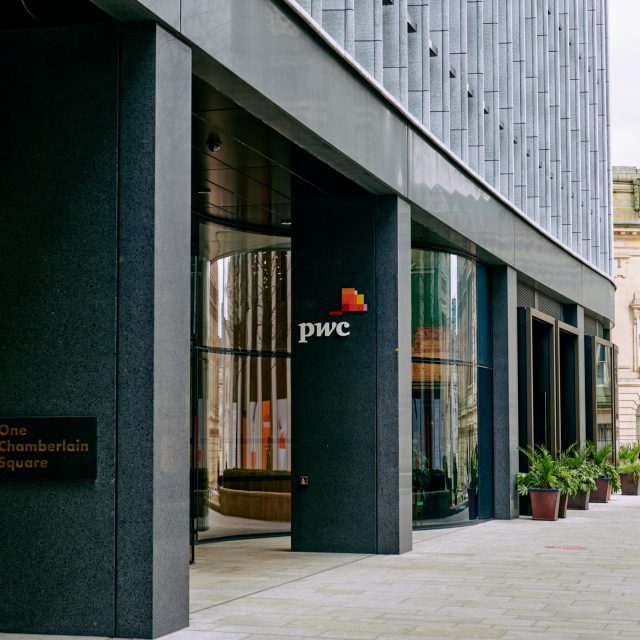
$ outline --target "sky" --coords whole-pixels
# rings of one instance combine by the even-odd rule
[[[611,111],[611,139],[612,165],[617,166],[631,166],[640,167],[640,0],[609,0],[609,35],[610,61],[609,68]]]

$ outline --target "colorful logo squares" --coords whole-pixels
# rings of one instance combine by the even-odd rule
[[[363,312],[368,310],[367,304],[364,301],[364,294],[359,294],[355,288],[342,288],[341,303],[341,309],[327,312],[331,316],[340,316],[347,312]]]

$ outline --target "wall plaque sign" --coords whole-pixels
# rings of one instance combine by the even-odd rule
[[[0,417],[0,479],[39,478],[66,479],[96,479],[96,457],[97,419],[93,417],[22,417],[16,418]]]

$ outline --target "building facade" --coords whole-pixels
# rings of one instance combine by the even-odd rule
[[[23,632],[158,637],[188,624],[188,564],[201,543],[231,536],[290,533],[292,550],[399,554],[411,549],[412,529],[518,516],[521,508],[513,483],[520,464],[518,446],[544,444],[554,453],[576,442],[615,443],[615,349],[609,338],[614,314],[609,149],[606,1],[414,0],[77,0],[62,7],[31,0],[1,7],[0,49],[8,64],[2,115],[2,269],[0,467],[2,528],[0,630]]]
[[[618,370],[619,433],[621,442],[632,443],[640,441],[640,348],[639,340],[640,332],[640,280],[637,275],[640,271],[640,172],[636,167],[613,167],[614,260],[614,275],[617,288],[615,299],[616,313],[616,325],[612,335],[619,349]]]

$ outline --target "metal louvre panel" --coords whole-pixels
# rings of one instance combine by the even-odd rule
[[[537,309],[559,320],[564,320],[564,309],[561,303],[537,291]]]
[[[535,308],[535,293],[534,289],[525,284],[519,282],[517,286],[517,305],[520,307],[528,307]]]
[[[601,336],[601,324],[594,318],[585,314],[584,319],[584,334],[594,336]]]

